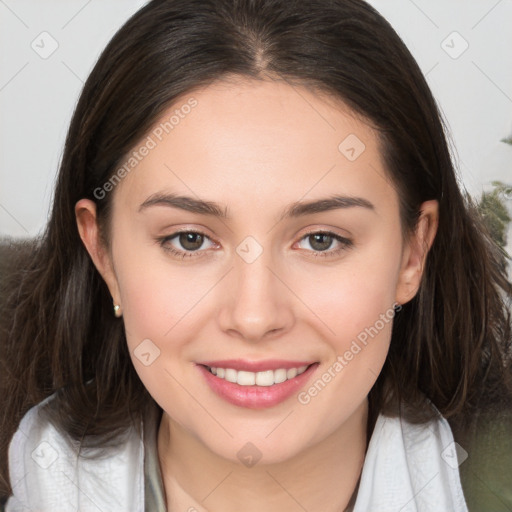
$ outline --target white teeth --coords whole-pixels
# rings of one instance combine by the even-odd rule
[[[274,383],[274,371],[272,370],[267,370],[269,371],[265,371],[256,373],[255,382],[256,385],[261,386],[272,386]]]
[[[303,373],[308,367],[308,364],[297,368],[270,370],[258,372],[239,371],[229,368],[216,368],[214,367],[208,368],[211,373],[230,382],[245,386],[251,386],[255,385],[260,386],[271,386],[293,378]]]
[[[293,378],[298,374],[298,370],[296,368],[292,368],[287,370],[287,379],[289,379]]]
[[[255,373],[251,372],[244,371],[240,371],[232,370],[237,374],[237,378],[236,381],[239,385],[246,386],[250,386],[255,385],[256,375]]]
[[[279,383],[283,382],[287,380],[287,370],[285,369],[279,369],[274,371],[274,383]]]
[[[235,383],[237,382],[237,372],[233,369],[226,369],[224,379],[230,382]]]

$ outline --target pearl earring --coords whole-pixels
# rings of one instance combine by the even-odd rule
[[[120,317],[122,316],[121,307],[119,305],[115,304],[114,303],[113,310],[114,308],[114,313],[116,317]]]

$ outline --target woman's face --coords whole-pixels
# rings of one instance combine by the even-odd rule
[[[385,172],[373,130],[351,115],[349,109],[304,88],[278,81],[221,81],[180,99],[137,146],[117,185],[105,186],[113,196],[111,251],[105,260],[95,260],[108,284],[115,302],[121,305],[132,361],[144,385],[169,417],[215,453],[232,460],[248,441],[255,445],[267,463],[285,460],[328,437],[360,409],[383,366],[389,346],[394,302],[403,303],[415,295],[423,258],[412,243],[402,241],[397,194]],[[254,373],[228,371],[224,376],[241,384],[212,375],[202,364],[219,361],[218,367],[231,368],[236,364],[225,360],[243,360]],[[257,382],[264,384],[290,376],[288,381],[271,385],[245,386],[260,371]],[[308,366],[308,370],[296,378],[290,367]]]

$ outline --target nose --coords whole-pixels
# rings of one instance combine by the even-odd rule
[[[234,267],[225,284],[225,295],[222,302],[219,318],[220,329],[227,333],[245,340],[255,342],[287,332],[292,326],[295,318],[293,308],[293,294],[287,287],[285,272],[279,272],[279,268],[272,264],[270,251],[265,251],[253,262],[249,263],[239,256],[235,255]]]

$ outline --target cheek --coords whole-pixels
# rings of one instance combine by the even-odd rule
[[[392,243],[386,243],[386,236],[362,251],[351,255],[340,265],[327,270],[320,280],[303,284],[303,289],[298,291],[298,295],[311,298],[308,305],[318,318],[316,324],[325,334],[325,339],[329,341],[331,358],[320,377],[322,382],[304,396],[305,403],[322,388],[322,383],[327,381],[330,391],[322,394],[322,398],[317,402],[327,407],[330,400],[338,401],[341,396],[355,407],[369,392],[380,372],[387,356],[395,313],[394,308],[396,291],[401,259],[401,246],[399,238]]]
[[[181,290],[180,284],[175,280],[171,281],[159,271],[157,267],[148,265],[144,268],[134,269],[127,265],[119,274],[121,300],[123,305],[123,315],[127,333],[132,333],[134,337],[142,337],[156,339],[162,338],[173,326],[176,322],[186,297],[180,297],[179,290]],[[132,343],[136,340],[129,338],[129,342]]]
[[[308,388],[303,389],[296,398],[306,414],[319,420],[322,435],[329,434],[348,418],[360,405],[368,395],[382,369],[388,353],[394,316],[394,286],[396,282],[396,266],[379,266],[378,271],[369,272],[367,265],[360,268],[353,267],[350,273],[340,273],[337,279],[331,279],[332,291],[318,291],[309,295],[314,298],[313,306],[322,320],[325,338],[329,345],[330,356]]]
[[[151,246],[134,247],[130,250],[126,250],[117,260],[116,267],[123,309],[123,313],[127,334],[132,333],[131,344],[141,337],[159,340],[169,340],[179,330],[192,318],[208,291],[219,277],[212,272],[199,272],[192,266],[180,265],[170,260],[164,251]]]
[[[369,246],[363,251],[352,253],[337,266],[322,270],[322,275],[311,281],[298,279],[294,282],[302,284],[296,295],[308,298],[307,304],[319,319],[323,320],[329,337],[338,350],[345,349],[346,343],[377,323],[379,331],[383,331],[383,335],[390,335],[386,328],[390,326],[389,317],[384,326],[380,323],[381,315],[392,316],[400,267],[400,242],[390,244],[380,241]]]
[[[146,264],[140,267],[126,262],[124,266],[120,264],[119,278],[125,328],[128,347],[134,367],[145,387],[152,396],[160,405],[168,410],[170,397],[172,397],[172,411],[187,411],[190,405],[188,396],[181,388],[179,383],[186,382],[189,368],[179,362],[191,359],[187,356],[190,340],[197,336],[196,331],[198,323],[194,313],[201,308],[195,308],[207,289],[204,284],[200,285],[186,272],[169,272],[164,265],[150,264],[148,259]]]
[[[175,391],[173,404],[177,406],[181,396],[177,382],[182,382],[191,368],[180,363],[194,359],[190,353],[194,346],[194,340],[202,340],[201,329],[208,319],[215,318],[209,293],[219,280],[218,272],[207,265],[201,272],[195,266],[177,265],[175,261],[169,261],[167,254],[151,246],[146,248],[143,243],[129,245],[131,241],[118,237],[117,244],[118,249],[116,260],[116,274],[118,279],[128,348],[135,368],[145,386],[157,401],[167,395],[171,390]],[[187,406],[186,399],[182,405]]]

